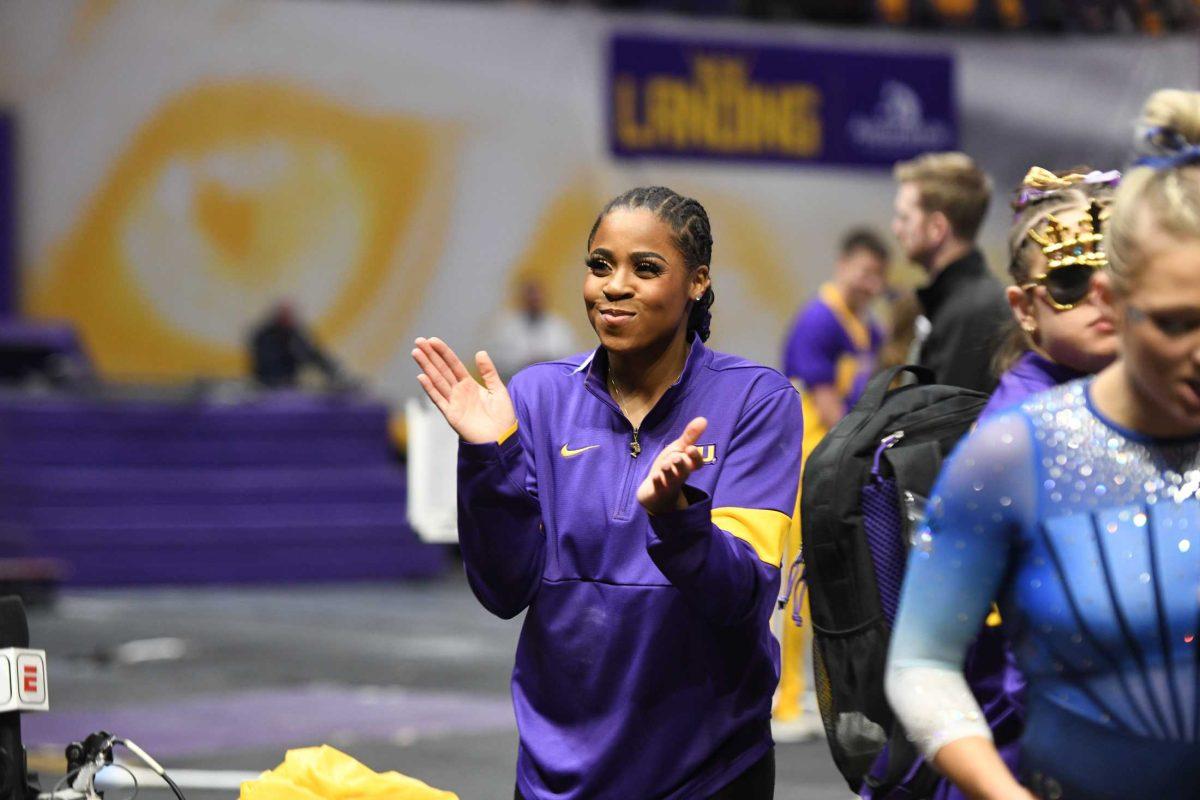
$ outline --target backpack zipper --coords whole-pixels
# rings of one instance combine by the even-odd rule
[[[871,477],[878,481],[882,479],[880,470],[883,453],[904,438],[905,434],[905,430],[898,430],[882,438],[878,447],[875,452],[871,472]]]

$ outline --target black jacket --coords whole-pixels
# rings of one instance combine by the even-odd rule
[[[933,370],[938,382],[989,393],[995,388],[997,380],[992,373],[992,360],[1012,317],[1001,283],[990,273],[980,251],[974,251],[947,266],[930,284],[917,292],[924,313],[931,323],[931,330],[920,350],[919,363]]]

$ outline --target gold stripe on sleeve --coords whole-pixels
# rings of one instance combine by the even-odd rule
[[[518,422],[514,422],[511,427],[500,436],[497,441],[498,444],[502,444],[514,434],[518,431],[519,424]]]
[[[761,560],[776,567],[781,566],[786,536],[793,519],[780,511],[765,509],[753,509],[734,507],[722,507],[711,510],[711,521],[719,528],[750,544]]]

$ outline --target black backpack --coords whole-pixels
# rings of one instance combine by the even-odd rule
[[[810,602],[817,700],[835,763],[855,793],[868,785],[874,798],[921,798],[930,796],[938,779],[895,722],[884,692],[884,674],[889,640],[911,539],[944,458],[975,421],[988,400],[987,394],[935,383],[931,370],[910,364],[883,371],[870,381],[857,405],[819,442],[806,463],[802,488],[802,568]],[[917,378],[917,383],[890,390],[895,379],[907,371]]]

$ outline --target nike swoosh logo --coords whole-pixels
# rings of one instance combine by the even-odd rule
[[[592,449],[599,447],[601,445],[592,445],[573,450],[569,449],[568,445],[564,443],[560,451],[561,455],[566,458],[570,458]]]

